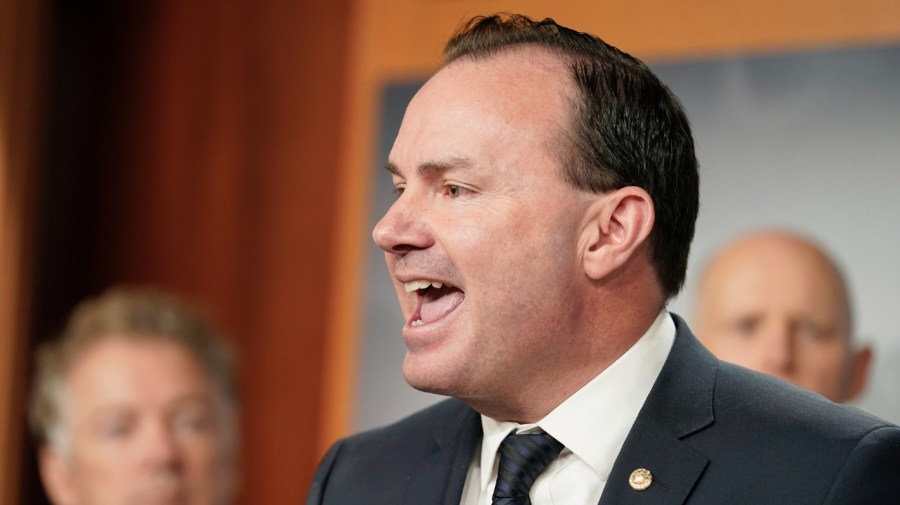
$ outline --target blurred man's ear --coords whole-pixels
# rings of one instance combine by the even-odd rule
[[[56,505],[78,505],[72,487],[72,478],[69,466],[64,456],[57,450],[46,446],[40,449],[39,458],[39,463],[42,480],[47,494],[52,502]]]
[[[851,368],[846,391],[846,397],[843,401],[850,401],[857,398],[864,388],[867,382],[868,375],[872,354],[871,347],[865,346],[855,350],[850,358],[851,362],[850,364]]]

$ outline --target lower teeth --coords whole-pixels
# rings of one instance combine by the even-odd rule
[[[411,325],[411,326],[416,327],[425,324],[421,319],[419,319],[417,320],[412,322]]]

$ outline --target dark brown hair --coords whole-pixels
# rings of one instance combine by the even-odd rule
[[[531,45],[555,52],[567,61],[579,95],[573,99],[573,124],[570,132],[564,132],[571,141],[562,160],[565,177],[577,188],[600,193],[628,186],[637,186],[647,191],[653,200],[656,218],[650,238],[653,263],[664,294],[668,297],[675,296],[684,283],[689,252],[699,208],[699,174],[689,122],[677,98],[642,62],[610,45],[594,35],[575,31],[548,18],[538,22],[524,15],[496,14],[476,17],[465,23],[449,41],[444,52],[445,65],[460,59],[485,59],[512,48]]]

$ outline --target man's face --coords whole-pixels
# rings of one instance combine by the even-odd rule
[[[698,333],[706,346],[721,359],[772,375],[819,393],[835,401],[850,400],[858,359],[851,348],[849,334],[849,311],[841,283],[835,272],[817,252],[805,245],[775,237],[764,237],[747,241],[728,251],[711,266],[704,278],[698,308]]]
[[[183,346],[170,340],[153,337],[142,339],[112,337],[102,340],[84,351],[76,360],[68,376],[63,395],[64,425],[69,441],[67,449],[47,448],[42,454],[42,472],[52,499],[59,505],[143,505],[157,504],[223,505],[230,499],[234,468],[231,449],[223,439],[225,427],[218,413],[214,388],[208,376]]]
[[[388,161],[399,197],[373,231],[374,240],[386,253],[386,260],[406,322],[402,332],[408,351],[402,368],[408,382],[419,389],[469,399],[489,399],[523,388],[558,366],[563,342],[583,307],[575,286],[585,278],[576,252],[583,211],[593,195],[574,189],[561,177],[560,158],[564,141],[561,134],[571,121],[567,69],[547,53],[533,50],[519,50],[476,62],[464,60],[453,63],[431,78],[410,103]]]

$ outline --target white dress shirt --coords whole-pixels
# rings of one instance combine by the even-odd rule
[[[528,425],[497,421],[482,415],[483,438],[481,446],[470,463],[460,505],[490,505],[499,467],[498,449],[503,439],[512,431],[525,432],[543,430],[566,446],[559,456],[535,482],[530,493],[533,505],[597,505],[616,458],[674,343],[676,329],[671,316],[663,309],[645,334],[616,361],[537,423]]]

